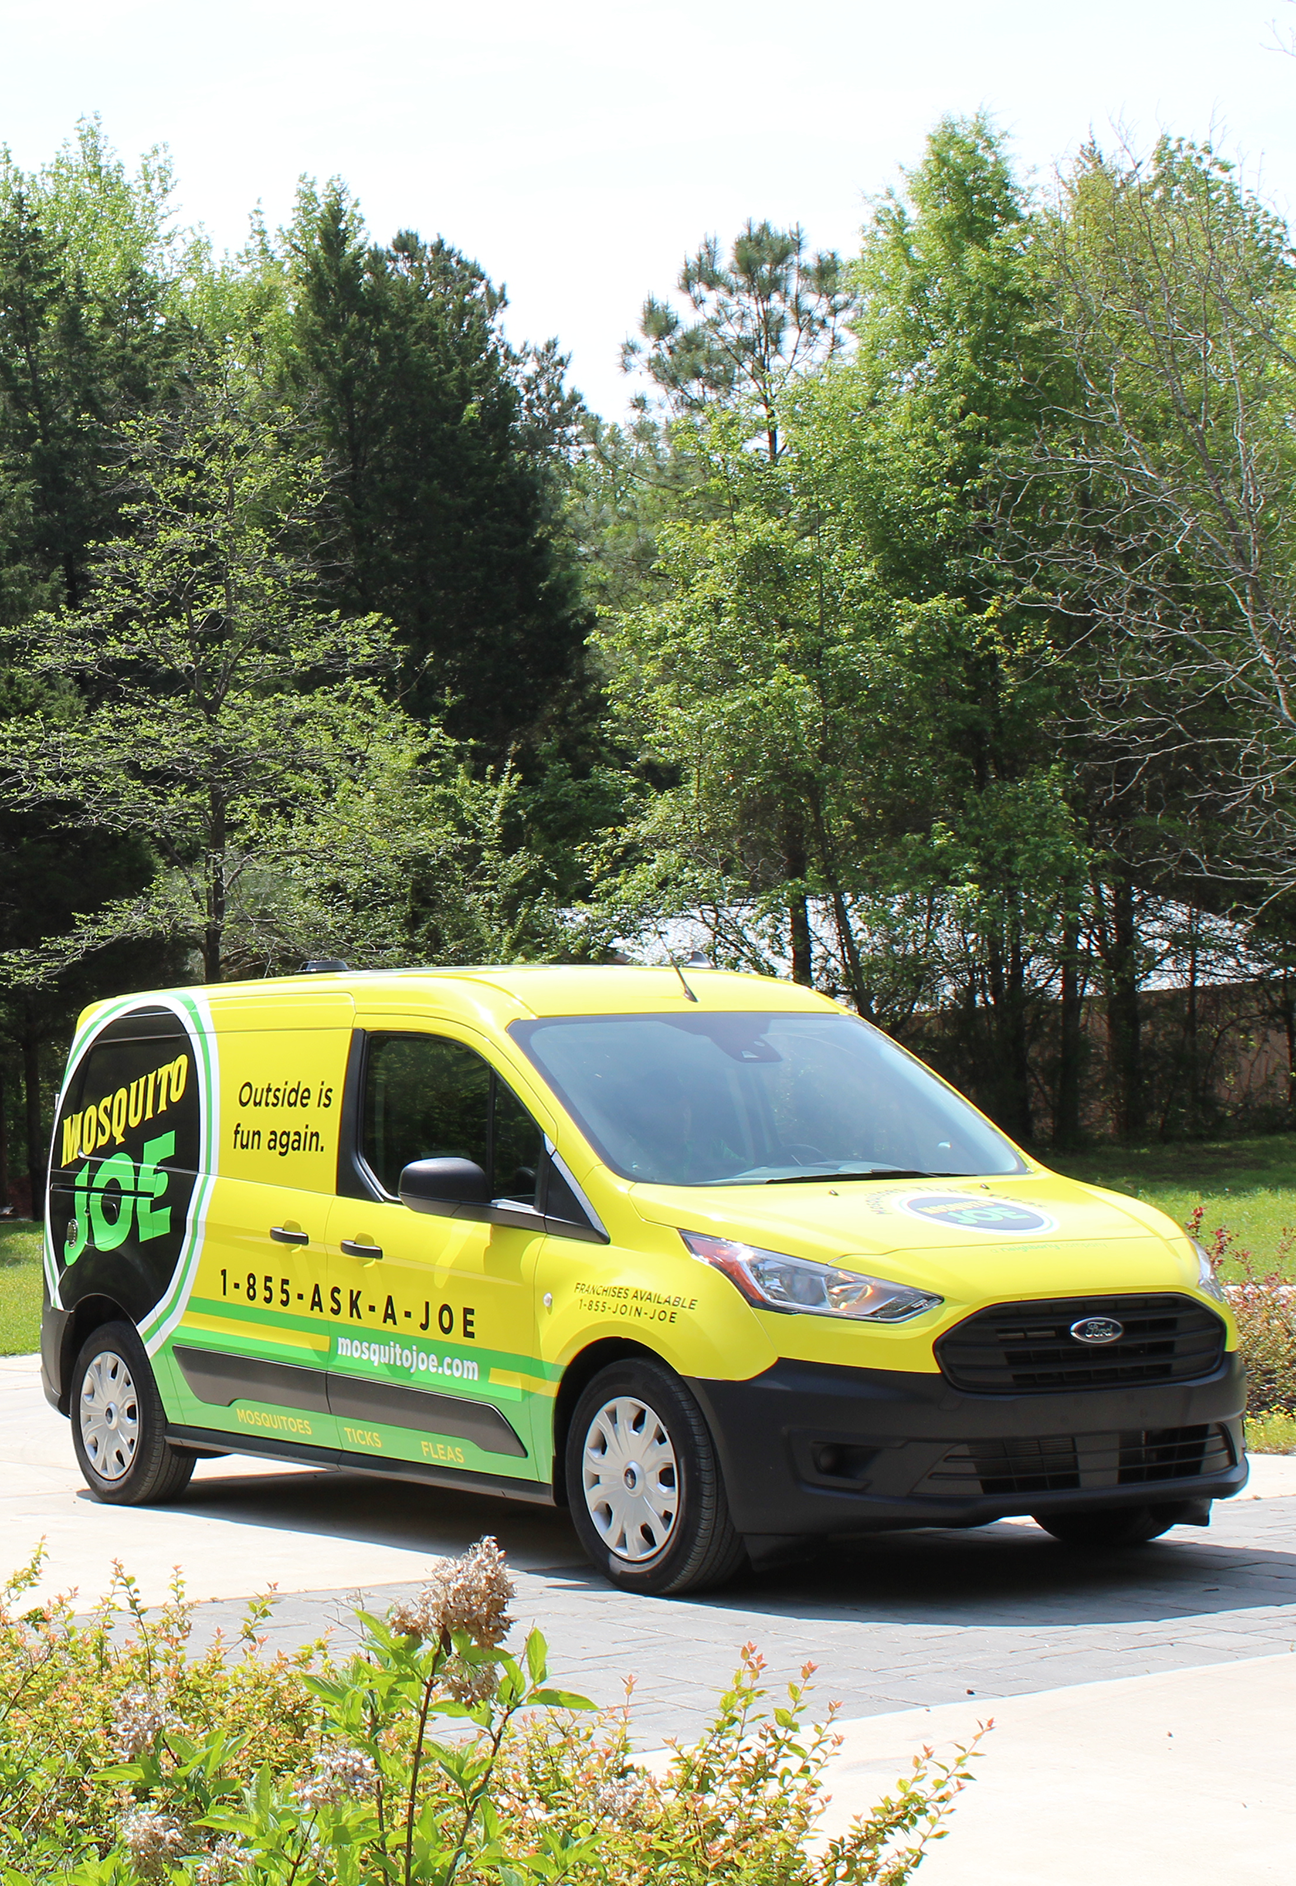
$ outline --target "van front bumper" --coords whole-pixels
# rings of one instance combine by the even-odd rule
[[[1183,1506],[1185,1518],[1206,1518],[1204,1502],[1236,1494],[1248,1478],[1242,1443],[1245,1373],[1235,1353],[1215,1373],[1187,1383],[1005,1395],[960,1392],[940,1374],[881,1371],[783,1360],[750,1381],[690,1380],[720,1453],[733,1523],[742,1534],[765,1538],[920,1527],[970,1527],[1008,1516],[1121,1505]]]

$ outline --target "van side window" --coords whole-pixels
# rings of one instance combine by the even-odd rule
[[[538,1126],[480,1055],[459,1043],[433,1035],[373,1035],[369,1040],[365,1074],[361,1135],[362,1156],[384,1191],[395,1197],[402,1168],[415,1159],[450,1156],[471,1160],[488,1173],[492,1197],[534,1205],[543,1140]]]
[[[496,1076],[494,1089],[492,1196],[529,1205],[536,1204],[537,1179],[543,1148],[540,1130],[510,1090]]]

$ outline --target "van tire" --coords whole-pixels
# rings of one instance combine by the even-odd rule
[[[646,1359],[628,1358],[603,1368],[587,1385],[574,1410],[566,1440],[566,1479],[569,1506],[580,1541],[593,1565],[618,1588],[647,1595],[673,1595],[715,1588],[731,1579],[746,1563],[746,1547],[731,1520],[718,1457],[702,1411],[682,1381],[664,1365]],[[620,1482],[644,1485],[649,1472],[659,1475],[656,1491],[646,1494],[648,1516],[646,1526],[624,1522],[624,1510],[613,1506]],[[622,1474],[601,1479],[597,1463],[610,1455],[627,1463]],[[606,1484],[612,1500],[599,1499]],[[661,1544],[652,1544],[660,1526]]]
[[[1133,1547],[1147,1543],[1167,1532],[1177,1521],[1182,1508],[1152,1505],[1112,1508],[1032,1516],[1035,1523],[1064,1545],[1085,1549]]]
[[[85,1481],[96,1499],[107,1504],[143,1505],[171,1501],[181,1493],[192,1476],[197,1456],[171,1448],[165,1437],[165,1415],[148,1358],[134,1328],[122,1320],[98,1326],[82,1346],[73,1371],[69,1401],[75,1453]]]

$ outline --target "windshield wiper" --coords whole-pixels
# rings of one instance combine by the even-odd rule
[[[972,1175],[914,1169],[882,1168],[864,1172],[845,1170],[833,1172],[808,1172],[768,1179],[762,1182],[768,1185],[812,1182],[922,1179],[942,1177],[952,1178],[967,1177]]]

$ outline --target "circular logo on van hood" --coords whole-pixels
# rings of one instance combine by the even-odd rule
[[[894,1201],[898,1207],[916,1218],[960,1231],[974,1231],[1002,1237],[1055,1230],[1055,1220],[1035,1208],[991,1194],[975,1195],[951,1193],[915,1193]]]

